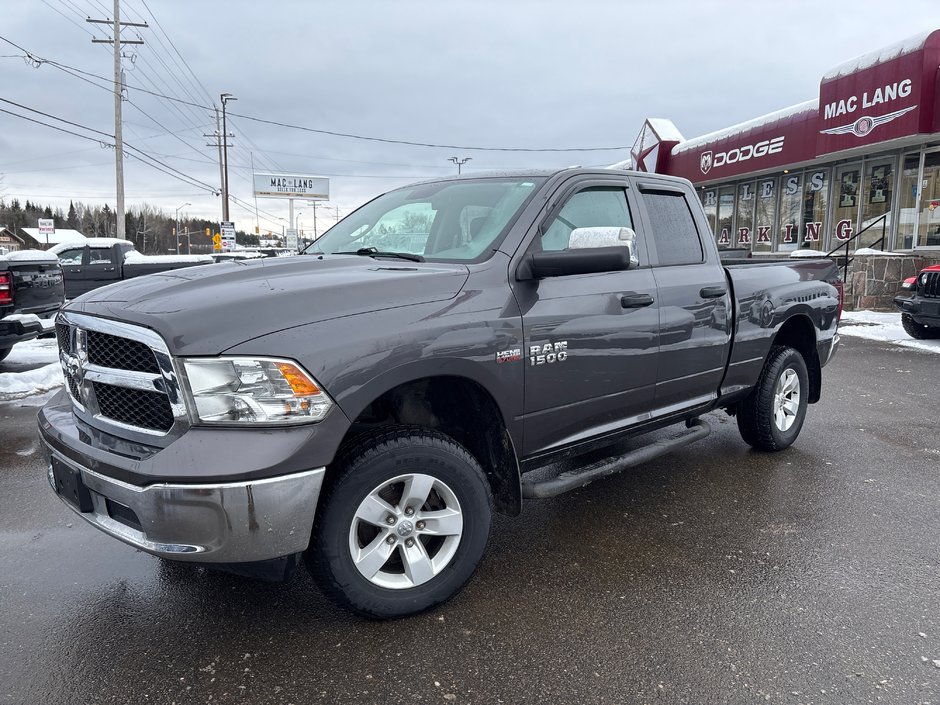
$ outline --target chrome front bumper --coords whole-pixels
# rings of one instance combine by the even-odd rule
[[[51,457],[80,474],[82,482],[90,492],[93,511],[84,512],[60,495],[60,499],[81,517],[104,532],[136,548],[164,558],[186,561],[221,563],[241,563],[273,559],[304,551],[309,543],[316,506],[325,471],[321,468],[278,477],[241,482],[209,484],[177,484],[161,483],[138,487],[97,473],[50,449]],[[56,486],[51,458],[47,477],[54,490]],[[137,521],[127,521],[136,514]]]

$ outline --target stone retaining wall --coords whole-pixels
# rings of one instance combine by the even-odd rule
[[[940,253],[927,255],[926,253],[913,254],[857,255],[849,266],[845,294],[845,310],[855,310],[894,311],[893,297],[903,292],[900,287],[904,279],[913,276],[926,266],[940,263]]]

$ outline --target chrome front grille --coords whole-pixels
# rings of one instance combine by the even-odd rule
[[[186,419],[185,408],[171,357],[161,337],[149,329],[79,314],[62,312],[57,318],[56,329],[60,358],[68,390],[78,416],[93,424],[121,435],[147,437],[167,435],[179,421]]]

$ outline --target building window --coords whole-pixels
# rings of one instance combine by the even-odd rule
[[[717,233],[716,226],[717,202],[717,191],[714,187],[702,191],[702,203],[710,229],[712,233]]]
[[[780,191],[779,224],[777,239],[778,250],[795,250],[799,246],[800,220],[802,200],[802,174],[786,174],[781,178]]]
[[[857,218],[859,210],[861,183],[861,165],[857,163],[840,167],[836,171],[833,195],[833,219],[830,236],[831,247],[834,248],[850,240],[857,229]]]
[[[718,199],[716,233],[718,245],[719,249],[726,249],[732,247],[732,235],[734,223],[734,214],[735,192],[736,190],[734,186],[724,186],[718,189]]]
[[[738,184],[737,194],[736,214],[734,240],[736,248],[750,249],[753,241],[755,196],[755,184],[751,182]]]
[[[871,161],[866,165],[864,186],[862,194],[862,214],[858,229],[870,228],[860,235],[856,242],[858,247],[877,247],[881,249],[889,249],[890,218],[878,219],[891,212],[892,204],[894,176],[894,161]],[[885,239],[878,243],[883,235]]]
[[[777,184],[777,178],[758,180],[756,187],[756,194],[754,232],[752,234],[753,251],[768,251],[772,249],[774,220],[776,212]]]
[[[826,249],[826,224],[828,204],[829,169],[824,170],[808,170],[804,173],[803,214],[801,247],[805,249],[822,250]]]

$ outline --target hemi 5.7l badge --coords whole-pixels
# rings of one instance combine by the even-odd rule
[[[507,349],[509,350],[500,351],[496,353],[496,363],[499,364],[518,361],[522,359],[522,352],[521,348]]]

